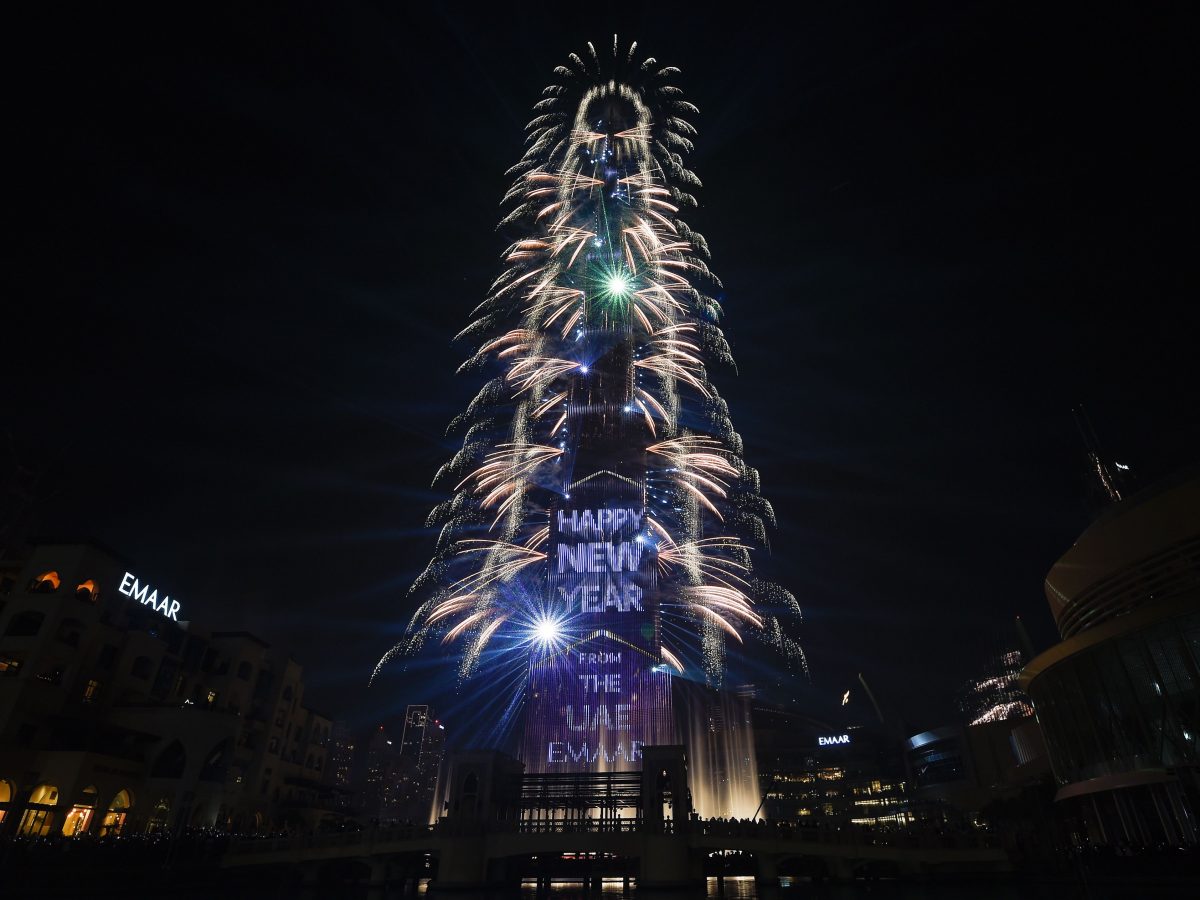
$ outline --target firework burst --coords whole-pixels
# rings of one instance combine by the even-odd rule
[[[662,666],[720,683],[727,642],[766,641],[806,672],[803,650],[790,634],[800,609],[787,591],[751,578],[751,547],[762,546],[774,513],[759,493],[757,473],[740,459],[741,443],[709,373],[710,365],[733,363],[719,325],[721,284],[709,268],[708,243],[683,220],[701,183],[685,163],[696,132],[688,120],[698,112],[674,83],[679,70],[639,56],[636,43],[623,48],[615,37],[610,50],[571,54],[534,108],[524,156],[512,169],[501,227],[516,234],[503,256],[505,268],[461,335],[479,347],[463,367],[491,375],[467,410],[453,421],[451,431],[462,434],[462,448],[434,479],[454,493],[431,513],[428,524],[441,527],[436,553],[412,591],[425,596],[402,640],[377,664],[376,673],[391,659],[436,642],[460,648],[459,672],[468,678],[485,659],[553,653],[572,642],[573,612],[547,588],[549,522],[570,495],[579,461],[594,437],[578,420],[584,408],[636,451],[645,517],[636,541],[657,563],[657,605],[663,623],[656,653]]]

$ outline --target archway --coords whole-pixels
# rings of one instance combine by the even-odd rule
[[[105,814],[98,832],[99,836],[118,836],[125,823],[128,811],[133,806],[133,799],[129,791],[123,789],[115,795]]]
[[[61,831],[64,836],[74,837],[87,832],[92,820],[97,799],[98,792],[96,786],[89,786],[84,788],[79,799],[65,815]]]
[[[461,806],[456,802],[457,811],[469,816],[477,814],[478,808],[479,779],[475,772],[468,772],[462,783]]]
[[[43,783],[37,786],[33,791],[19,827],[19,834],[27,836],[45,836],[49,834],[53,820],[53,812],[58,800],[59,792],[57,787],[52,785]]]

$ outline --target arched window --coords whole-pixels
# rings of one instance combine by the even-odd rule
[[[474,815],[477,809],[479,786],[479,780],[477,776],[474,772],[470,772],[464,779],[462,788],[461,803],[461,813],[468,815]]]
[[[45,836],[49,834],[52,823],[54,808],[58,800],[59,793],[57,787],[49,784],[40,784],[33,791],[19,827],[19,834],[29,836]]]
[[[61,584],[61,579],[56,571],[47,571],[35,577],[31,583],[29,591],[39,593],[51,593],[58,590]]]
[[[61,833],[67,837],[74,837],[87,832],[94,812],[98,792],[96,786],[88,786],[83,790],[80,798],[65,815]]]
[[[186,763],[186,753],[181,742],[177,740],[168,745],[158,756],[151,769],[151,778],[178,778],[182,776]]]
[[[129,790],[121,790],[114,797],[106,812],[98,833],[102,837],[107,835],[118,836],[125,822],[128,811],[133,806],[133,800]]]
[[[76,586],[75,593],[76,597],[80,600],[93,603],[99,599],[98,587],[93,579],[87,579]]]
[[[37,635],[45,618],[45,613],[27,610],[12,616],[5,631],[6,636],[20,637]]]
[[[14,792],[12,783],[6,780],[0,779],[0,822],[2,824],[9,811]]]

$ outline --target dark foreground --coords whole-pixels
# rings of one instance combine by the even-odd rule
[[[147,835],[104,840],[17,839],[0,842],[0,897],[160,897],[354,898],[412,898],[415,884],[369,888],[353,868],[330,872],[317,885],[302,883],[299,872],[283,865],[227,870],[220,865],[230,843],[228,836],[199,834],[181,840]],[[1127,900],[1200,896],[1200,852],[1169,848],[1135,853],[1097,852],[1051,860],[1027,861],[1015,874],[922,880],[880,879],[835,883],[782,873],[777,887],[744,875],[707,879],[705,887],[689,891],[656,892],[629,890],[632,897],[672,900],[858,900],[863,897],[884,900]],[[531,881],[517,890],[445,894],[461,900],[617,900],[624,895],[624,885],[616,878],[589,892],[579,883],[556,883],[540,895]],[[418,896],[435,896],[424,880],[415,887]]]

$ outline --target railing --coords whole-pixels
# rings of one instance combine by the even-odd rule
[[[643,823],[637,818],[619,819],[560,819],[540,818],[521,820],[515,823],[517,832],[532,834],[563,833],[628,833],[640,831]]]
[[[365,830],[316,834],[274,836],[241,839],[230,845],[229,854],[235,855],[366,846],[432,838],[466,838],[500,833],[515,834],[631,834],[641,832],[643,824],[639,819],[585,819],[480,820],[444,819],[433,825],[409,825],[382,826]],[[924,828],[900,831],[878,831],[865,827],[797,826],[775,823],[697,819],[687,823],[687,831],[668,820],[663,823],[661,834],[679,833],[685,840],[688,836],[732,839],[730,850],[744,840],[769,840],[823,845],[891,847],[905,849],[980,849],[992,846],[987,835]]]

